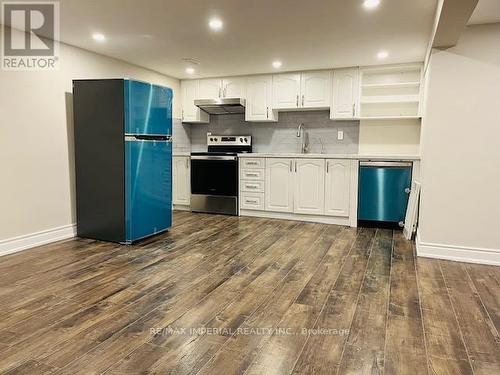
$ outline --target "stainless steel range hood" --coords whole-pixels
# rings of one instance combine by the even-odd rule
[[[194,104],[201,109],[206,112],[213,115],[232,114],[239,114],[245,112],[245,99],[241,98],[224,98],[220,99],[205,99],[195,100]]]

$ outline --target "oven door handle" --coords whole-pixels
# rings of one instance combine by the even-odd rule
[[[235,160],[233,161],[237,160],[237,156],[219,156],[213,155],[215,156],[191,156],[191,160]]]

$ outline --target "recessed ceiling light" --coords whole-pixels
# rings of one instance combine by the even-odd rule
[[[373,9],[379,6],[380,2],[380,0],[364,0],[363,5],[365,8],[369,9]]]
[[[387,51],[380,51],[379,53],[378,51],[377,58],[380,60],[382,60],[388,57],[388,55],[389,55]]]
[[[278,60],[277,60],[273,62],[272,65],[273,67],[277,69],[281,67],[282,66],[282,62]]]
[[[195,73],[195,69],[191,67],[189,67],[185,69],[186,73],[191,75]]]
[[[223,27],[223,23],[220,19],[214,18],[209,21],[209,26],[212,30],[217,31],[221,30]]]
[[[106,37],[105,38],[104,34],[100,33],[94,33],[92,36],[92,38],[96,41],[101,42],[105,41]]]

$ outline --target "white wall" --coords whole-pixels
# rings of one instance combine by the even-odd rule
[[[500,59],[500,24],[468,26],[456,47],[443,51],[433,50],[428,71],[426,101],[422,130],[421,154],[422,158],[422,193],[419,232],[419,254],[471,261],[487,262],[500,264]]]
[[[420,120],[416,119],[409,119],[405,120],[378,120],[360,121],[359,134],[359,154],[381,154],[386,155],[391,154],[414,155],[418,155],[420,146],[420,131],[421,127]]]
[[[126,63],[63,44],[60,49],[61,70],[53,72],[12,72],[0,71],[0,246],[1,240],[68,225],[75,222],[74,172],[73,163],[73,138],[71,108],[72,79],[83,78],[107,78],[128,77],[171,87],[174,92],[174,118],[180,115],[179,80]]]

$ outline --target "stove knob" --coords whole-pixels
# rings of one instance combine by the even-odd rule
[[[244,142],[247,143],[248,143],[248,142],[247,138],[244,138]]]
[[[243,142],[243,138],[240,138],[240,142]]]

